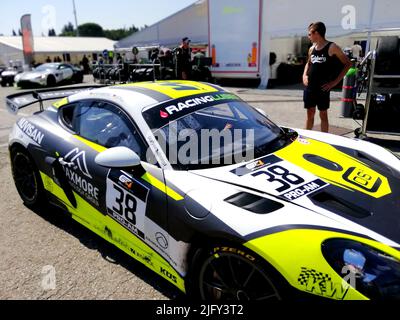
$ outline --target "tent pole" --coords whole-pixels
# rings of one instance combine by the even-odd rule
[[[370,14],[369,17],[369,24],[368,35],[366,47],[366,52],[369,52],[370,50],[371,43],[372,25],[374,13],[375,7],[375,0],[371,0]]]

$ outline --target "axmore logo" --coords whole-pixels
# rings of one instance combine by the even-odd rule
[[[65,161],[72,163],[79,169],[82,174],[91,179],[92,179],[92,177],[89,172],[87,167],[86,156],[86,152],[84,151],[80,151],[79,148],[76,148],[72,150],[64,157]]]

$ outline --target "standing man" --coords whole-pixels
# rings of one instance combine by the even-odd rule
[[[326,29],[324,23],[320,22],[310,23],[308,29],[308,37],[313,44],[309,51],[308,60],[305,67],[303,75],[303,83],[305,86],[303,99],[305,109],[307,109],[307,113],[306,130],[312,130],[314,125],[314,119],[317,106],[318,107],[321,123],[321,132],[329,132],[328,110],[330,103],[330,92],[343,78],[351,66],[351,62],[338,45],[325,39]],[[336,70],[335,63],[336,57],[343,65],[342,70]]]
[[[187,80],[190,78],[191,66],[191,50],[189,46],[190,42],[190,40],[186,37],[184,37],[180,46],[177,50],[176,52],[177,66],[177,76],[178,78],[183,80]]]

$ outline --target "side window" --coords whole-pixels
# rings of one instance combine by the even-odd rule
[[[60,118],[61,120],[64,124],[66,126],[71,130],[75,132],[76,132],[76,123],[74,114],[75,114],[77,109],[75,105],[67,105],[69,106],[62,107],[62,109],[60,111]]]
[[[136,152],[140,157],[141,159],[145,159],[146,148],[136,130],[125,114],[116,107],[110,104],[103,102],[98,102],[94,101],[94,102],[80,104],[79,110],[75,115],[76,117],[77,131],[79,135],[86,139],[108,148],[119,146],[124,146],[129,148]]]

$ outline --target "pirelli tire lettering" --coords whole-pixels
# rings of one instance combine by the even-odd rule
[[[233,253],[243,257],[252,262],[256,260],[255,256],[254,256],[243,250],[235,247],[223,246],[219,246],[221,247],[214,247],[212,251],[214,253],[212,254],[227,253]]]

